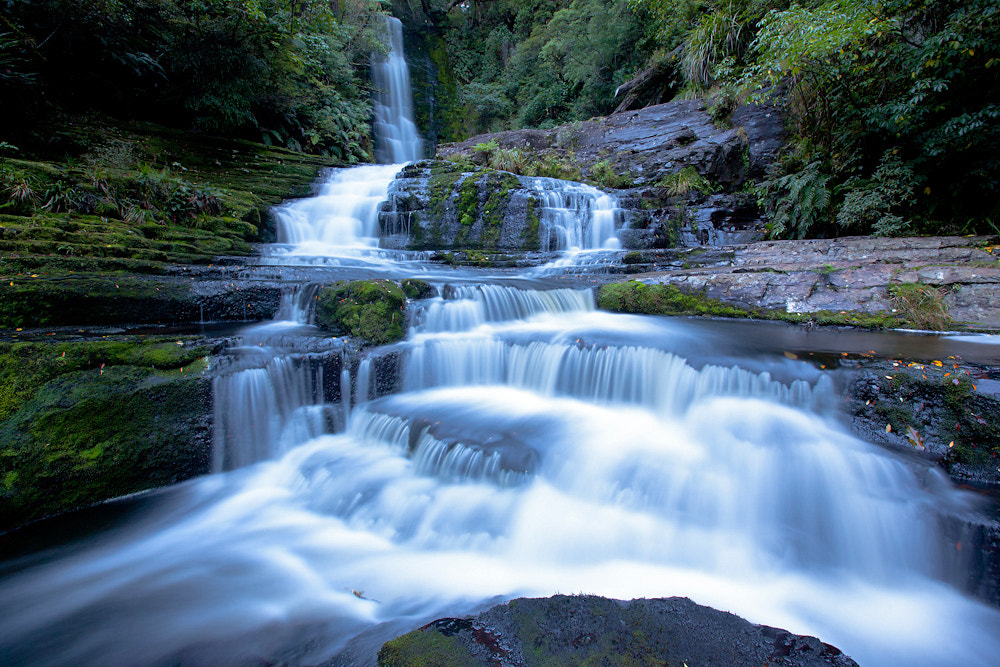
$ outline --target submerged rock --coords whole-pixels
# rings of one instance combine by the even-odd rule
[[[699,605],[686,598],[642,599],[625,602],[594,596],[559,596],[541,599],[518,599],[494,607],[474,617],[441,619],[384,644],[377,659],[380,667],[414,667],[421,665],[532,667],[538,665],[574,664],[617,665],[667,665],[747,667],[778,665],[805,667],[849,667],[858,665],[840,650],[814,637],[796,635],[777,628],[752,624],[734,615]]]

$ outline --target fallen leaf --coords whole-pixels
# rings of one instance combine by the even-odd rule
[[[892,429],[891,424],[887,424],[885,431],[887,433],[891,432]]]
[[[923,438],[915,428],[911,426],[907,426],[906,432],[906,436],[914,447],[922,451],[925,450],[924,442]]]
[[[934,366],[943,367],[943,363],[941,361],[935,360],[932,362]]]
[[[798,359],[798,355],[794,353],[788,351],[784,351],[786,352],[783,352],[784,356],[790,359]]]
[[[953,442],[955,441],[951,441],[948,446],[950,447],[948,448],[953,448],[955,443]]]

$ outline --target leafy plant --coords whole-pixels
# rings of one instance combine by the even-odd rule
[[[657,183],[658,187],[665,188],[670,196],[683,196],[692,192],[709,193],[714,192],[715,188],[710,181],[700,174],[695,167],[689,165],[679,171],[666,175]]]
[[[763,192],[763,204],[768,221],[767,226],[768,233],[771,238],[795,238],[800,239],[818,233],[829,221],[831,210],[831,191],[829,185],[830,175],[823,172],[821,164],[817,161],[796,172],[772,179],[764,183]]]
[[[587,179],[592,183],[601,187],[610,188],[623,188],[628,186],[630,181],[626,176],[618,174],[607,160],[601,160],[590,167],[587,172]]]

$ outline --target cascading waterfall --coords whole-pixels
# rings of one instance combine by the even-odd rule
[[[304,352],[299,349],[303,335],[297,331],[309,323],[312,316],[311,303],[319,285],[307,284],[283,293],[278,312],[273,322],[249,328],[241,337],[240,343],[229,350],[222,368],[213,381],[214,407],[214,471],[231,470],[275,457],[304,441],[322,434],[326,429],[327,415],[324,409],[324,358],[330,353]]]
[[[1000,612],[961,595],[949,578],[963,556],[938,533],[938,512],[967,510],[974,503],[936,470],[915,468],[846,433],[835,419],[836,390],[818,369],[775,352],[772,359],[729,360],[719,340],[690,355],[704,331],[686,322],[597,312],[589,289],[535,290],[488,284],[444,285],[440,296],[416,304],[409,338],[359,361],[353,383],[343,346],[308,325],[313,286],[287,292],[274,322],[248,328],[220,362],[215,387],[216,473],[139,499],[131,512],[96,509],[109,528],[0,564],[0,664],[33,666],[319,664],[345,654],[371,661],[379,642],[438,617],[464,614],[495,598],[579,591],[622,598],[677,595],[835,644],[867,667],[991,667],[1000,653]],[[362,193],[371,175],[360,170],[341,173],[342,190],[284,207],[283,214],[317,220],[283,236],[285,245],[328,238],[336,249],[369,238],[361,225],[378,194]],[[542,215],[566,247],[606,247],[615,227],[597,217],[614,206],[555,194]],[[396,393],[372,392],[379,361],[399,364]],[[351,231],[321,231],[335,209]],[[557,210],[576,211],[557,224]]]
[[[583,250],[620,249],[621,245],[616,235],[616,219],[620,214],[615,197],[586,184],[549,178],[536,178],[531,182],[540,200],[539,216],[540,226],[539,236],[541,249],[546,251],[565,250]]]

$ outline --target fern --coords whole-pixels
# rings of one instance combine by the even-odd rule
[[[801,239],[814,234],[828,221],[830,214],[831,192],[829,186],[830,176],[822,172],[820,162],[813,162],[800,171],[777,178],[764,184],[764,206],[769,219],[768,229],[770,238],[790,238]]]

